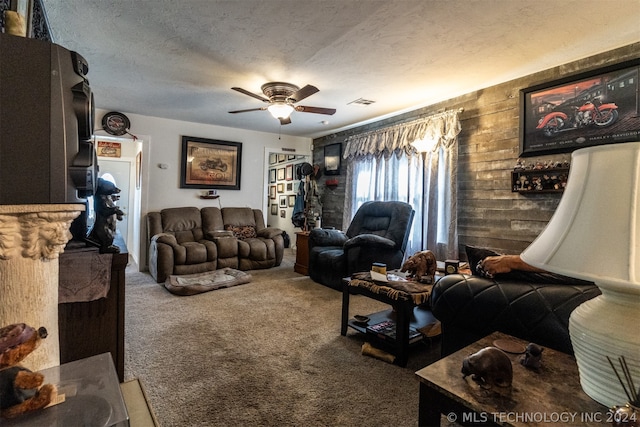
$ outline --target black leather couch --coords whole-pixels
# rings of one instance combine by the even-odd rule
[[[600,291],[593,283],[549,273],[537,273],[518,271],[497,275],[493,279],[481,277],[474,267],[478,258],[468,257],[473,275],[456,274],[445,276],[436,282],[433,288],[431,298],[431,308],[434,315],[442,324],[442,355],[446,356],[495,331],[499,331],[513,336],[573,355],[568,329],[569,316],[577,306],[590,299],[600,295]]]

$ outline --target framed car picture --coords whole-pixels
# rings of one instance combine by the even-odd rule
[[[638,113],[638,82],[640,75],[640,59],[639,59],[544,83],[520,91],[520,153],[522,157],[567,152],[591,146],[640,140],[640,117]]]
[[[180,188],[240,190],[242,143],[186,136],[182,136],[182,151]]]

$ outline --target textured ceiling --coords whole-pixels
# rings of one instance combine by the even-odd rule
[[[640,41],[640,0],[262,0],[44,0],[55,43],[79,52],[89,61],[89,79],[99,108],[186,121],[300,136],[316,137],[371,120],[431,104],[598,53]],[[321,90],[299,104],[338,109],[334,116],[294,112],[289,125],[282,126],[265,111],[229,114],[230,110],[257,108],[265,105],[258,100],[231,90],[235,85],[260,95],[260,86],[267,81],[285,81],[301,86],[312,83]],[[376,101],[367,107],[348,104],[359,98]]]

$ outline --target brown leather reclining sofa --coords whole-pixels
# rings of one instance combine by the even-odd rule
[[[249,208],[221,208],[209,207],[200,209],[195,207],[165,208],[159,212],[150,212],[147,216],[147,228],[149,237],[149,269],[151,274],[158,283],[164,282],[169,275],[182,275],[206,272],[227,267],[242,270],[247,270],[269,268],[280,265],[284,251],[284,239],[282,230],[271,227],[266,227],[261,210]]]

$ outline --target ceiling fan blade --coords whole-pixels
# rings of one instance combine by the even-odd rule
[[[263,107],[259,108],[248,109],[240,110],[230,111],[228,112],[234,114],[237,113],[241,113],[255,111],[261,111],[266,110],[266,107]]]
[[[239,92],[252,97],[268,103],[270,102],[270,100],[259,95],[253,93],[241,88],[237,87],[232,87],[231,89]]]
[[[281,125],[291,124],[289,123],[291,123],[291,119],[288,117],[286,118],[279,118]]]
[[[310,85],[305,86],[294,93],[288,98],[290,98],[294,100],[293,102],[298,102],[320,91],[319,90],[319,89],[314,86]]]
[[[295,106],[295,110],[299,112],[305,112],[312,113],[329,115],[333,115],[336,111],[336,109],[326,108],[317,107],[305,106]]]

